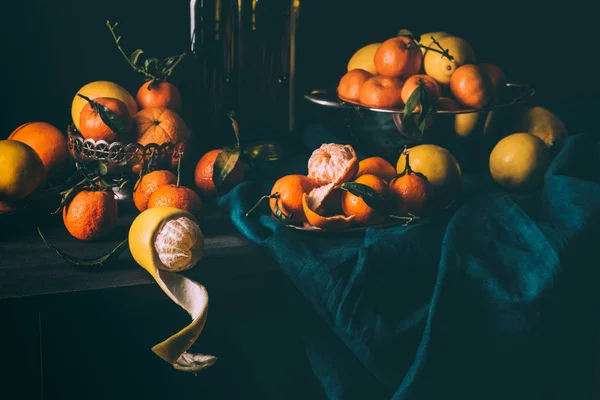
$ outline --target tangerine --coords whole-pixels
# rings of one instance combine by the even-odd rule
[[[392,108],[403,104],[401,93],[404,81],[399,78],[378,75],[370,78],[362,85],[359,95],[359,102],[363,105],[371,107],[377,107]]]
[[[355,221],[362,225],[375,225],[384,221],[387,217],[386,213],[381,210],[376,210],[370,207],[361,197],[344,190],[342,194],[342,210],[346,216],[354,216]],[[375,190],[385,198],[388,194],[389,189],[387,184],[383,179],[371,174],[366,174],[357,178],[354,182],[365,185]]]
[[[138,90],[136,96],[136,101],[141,109],[152,108],[167,108],[176,112],[181,111],[182,103],[181,94],[178,88],[169,82],[165,81],[154,81],[151,88],[148,88],[153,81],[151,80],[144,83]]]
[[[105,97],[98,97],[88,102],[83,108],[80,113],[79,130],[83,138],[90,139],[96,141],[103,140],[110,143],[119,139],[121,135],[126,135],[131,128],[131,120],[128,109],[125,103],[118,99]],[[99,107],[103,106],[110,110],[115,116],[121,120],[121,125],[113,123],[108,125],[101,116]]]
[[[438,97],[437,102],[437,108],[438,110],[449,111],[458,111],[462,108],[460,104],[456,100],[449,97]]]
[[[66,228],[73,237],[82,240],[91,240],[100,238],[105,236],[113,230],[116,225],[118,214],[118,206],[113,193],[106,191],[98,191],[82,190],[74,196],[72,200],[63,208],[63,221]]]
[[[359,100],[360,90],[363,85],[373,74],[362,69],[354,69],[347,72],[341,79],[338,85],[337,90],[338,96],[343,99],[348,100],[352,102],[358,102]]]
[[[402,215],[410,214],[418,216],[421,215],[429,195],[429,186],[425,177],[421,174],[412,170],[409,163],[409,159],[407,156],[404,172],[399,176],[390,182],[389,186],[389,190],[395,201],[396,205],[396,212]]]
[[[140,110],[135,116],[134,121],[134,127],[137,137],[137,143],[143,146],[153,143],[160,145],[167,143],[175,144],[186,141],[190,135],[190,131],[184,120],[174,111],[164,107],[160,108],[148,108]]]
[[[420,99],[422,102],[427,101],[431,104],[439,97],[440,97],[442,93],[440,85],[432,78],[423,74],[414,74],[405,81],[401,91],[401,97],[404,104],[407,104],[408,100],[415,90],[422,84],[427,98],[428,99]],[[418,105],[414,108],[413,112],[418,113],[421,107]]]
[[[195,216],[200,216],[203,209],[203,205],[202,201],[196,192],[192,189],[174,184],[167,184],[159,187],[153,192],[148,200],[147,209],[162,206],[168,206],[177,208],[186,211]]]
[[[401,77],[406,78],[419,72],[421,68],[423,60],[423,53],[412,37],[406,36],[398,36],[384,41],[379,47],[375,53],[374,58],[374,63],[378,74],[390,77]]]
[[[68,156],[68,147],[65,135],[58,129],[49,123],[41,122],[28,122],[18,127],[9,135],[8,139],[19,141],[28,145],[38,154],[44,166],[46,176],[50,177],[58,173],[64,165]]]
[[[494,89],[494,102],[500,101],[503,93],[506,87],[506,78],[505,74],[501,68],[496,65],[488,63],[482,63],[478,65],[482,71],[488,76]]]
[[[477,109],[482,108],[489,104],[493,98],[494,91],[491,80],[483,70],[478,66],[474,64],[466,64],[456,69],[450,80],[450,90],[454,97],[463,105],[470,108]]]
[[[141,212],[148,208],[148,201],[151,195],[161,186],[169,184],[176,184],[178,178],[171,171],[165,170],[156,170],[142,176],[136,183],[134,187],[133,198],[136,208]]]
[[[221,149],[216,149],[210,151],[203,155],[197,163],[195,168],[194,175],[195,183],[199,190],[205,195],[212,196],[225,194],[244,179],[245,171],[243,162],[238,159],[235,165],[219,189],[216,188],[213,178],[214,165],[218,155],[224,150]]]
[[[352,180],[356,174],[358,167],[358,159],[353,147],[349,145],[345,145],[330,143],[328,144],[323,144],[311,154],[308,163],[308,177],[312,179],[319,185],[325,185],[330,184],[337,185]]]
[[[279,194],[277,198],[270,198],[269,202],[271,210],[275,215],[275,203],[283,214],[288,217],[291,216],[291,223],[301,223],[307,221],[302,202],[302,195],[311,191],[318,185],[315,182],[306,176],[298,174],[287,175],[277,180],[271,190],[271,195]]]
[[[360,161],[358,166],[358,170],[355,177],[359,177],[366,174],[371,174],[376,176],[388,182],[392,180],[396,175],[396,171],[392,164],[386,160],[380,157],[372,157],[366,158]]]

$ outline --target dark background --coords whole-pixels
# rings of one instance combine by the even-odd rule
[[[159,339],[172,333],[170,327],[182,326],[185,316],[178,314],[166,320],[173,306],[155,286],[137,290],[123,289],[85,295],[66,295],[45,301],[44,316],[46,366],[44,386],[46,398],[75,399],[135,398],[156,399],[186,398],[227,399],[256,398],[319,399],[323,397],[303,356],[301,342],[292,333],[295,323],[287,306],[298,301],[297,294],[284,276],[256,277],[254,284],[239,284],[234,292],[215,292],[211,321],[206,333],[207,348],[217,349],[222,359],[214,368],[197,377],[179,374],[147,351]],[[592,100],[596,100],[594,50],[597,45],[591,13],[581,1],[564,3],[500,2],[465,3],[431,0],[426,2],[382,1],[301,0],[298,34],[297,88],[299,96],[311,89],[334,86],[345,71],[347,60],[360,47],[392,36],[402,27],[418,32],[446,31],[469,40],[481,61],[501,65],[510,80],[531,83],[536,89],[535,102],[555,112],[566,124],[570,134],[593,130]],[[27,121],[47,121],[64,130],[69,122],[71,101],[78,88],[93,80],[107,80],[119,83],[134,95],[142,80],[121,57],[105,24],[106,20],[118,21],[123,46],[130,51],[137,47],[160,58],[189,50],[189,2],[180,0],[106,0],[99,2],[67,0],[42,1],[3,0],[0,17],[2,112],[0,122],[0,138],[6,138],[14,128]],[[13,302],[0,307],[9,318],[5,324],[15,343],[34,342],[38,316],[21,303]],[[28,392],[23,398],[37,398],[41,385],[33,357],[31,369],[10,375],[20,377]],[[301,101],[299,127],[324,117],[314,108]],[[140,367],[119,362],[118,355],[130,350],[144,358]],[[161,316],[162,333],[157,333],[155,321],[148,322],[143,313],[150,307]],[[142,344],[134,347],[115,341],[115,329]],[[187,75],[175,72],[174,82],[185,89]],[[147,322],[147,334],[133,328]],[[95,318],[85,320],[91,307]],[[9,352],[18,358],[20,347]],[[198,132],[200,137],[214,132]]]
[[[563,119],[571,133],[592,130],[591,101],[595,98],[594,49],[597,45],[593,31],[592,12],[586,10],[583,1],[557,2],[536,2],[518,1],[466,3],[431,0],[426,2],[384,1],[353,2],[336,0],[301,0],[298,32],[297,91],[299,96],[312,89],[336,85],[354,51],[364,45],[391,37],[402,27],[418,32],[445,31],[465,38],[472,44],[480,61],[496,63],[503,68],[510,80],[530,83],[536,87],[535,102],[551,109]],[[64,129],[69,122],[71,99],[81,86],[93,80],[110,80],[118,83],[135,93],[141,82],[141,76],[133,72],[117,50],[105,23],[107,19],[118,22],[123,45],[128,52],[138,47],[159,58],[189,50],[189,2],[182,0],[163,1],[153,0],[105,0],[101,2],[86,2],[70,0],[43,1],[4,0],[0,20],[0,38],[3,57],[0,66],[4,96],[0,138],[5,137],[20,124],[32,120],[46,121]],[[315,110],[300,99],[299,126],[312,121]],[[172,79],[185,90],[188,71],[183,68]],[[211,133],[200,131],[200,137]]]

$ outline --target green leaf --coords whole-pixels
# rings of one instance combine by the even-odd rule
[[[60,213],[65,206],[81,191],[88,182],[87,179],[83,179],[83,180],[79,182],[72,187],[67,190],[60,193],[62,197],[61,201],[58,207],[55,211],[50,214],[53,215]]]
[[[221,188],[238,161],[240,157],[241,151],[240,147],[236,145],[232,147],[224,147],[222,152],[218,154],[217,158],[216,158],[213,170],[213,181],[217,190]]]
[[[374,189],[366,185],[354,182],[347,182],[340,185],[340,189],[345,190],[356,196],[362,198],[369,207],[375,210],[381,211],[386,209],[388,205],[386,198],[380,193]]]
[[[421,106],[422,110],[422,100],[426,95],[424,87],[424,84],[420,83],[417,87],[411,94],[405,105],[404,110],[404,118],[408,117],[412,115],[417,106]]]
[[[279,195],[280,194],[276,193],[275,192],[276,196],[271,197],[276,199],[275,205],[274,208],[274,214],[276,218],[282,222],[287,223],[292,221],[294,214],[293,210],[287,217],[280,208],[278,203]]]
[[[109,253],[99,257],[87,259],[82,259],[72,256],[70,256],[61,251],[49,242],[43,235],[39,226],[37,229],[39,235],[47,246],[53,250],[62,258],[69,263],[80,267],[93,268],[101,268],[106,266],[114,260],[116,260],[128,246],[128,239],[124,240]]]
[[[401,29],[397,34],[397,36],[407,36],[411,38],[416,41],[419,41],[420,39],[420,35],[416,35],[414,34],[410,31],[406,29]]]
[[[125,133],[125,120],[116,114],[111,110],[105,106],[81,94],[76,94],[80,97],[88,101],[93,108],[98,112],[100,117],[105,124],[113,131],[118,134]]]
[[[108,168],[105,163],[99,160],[92,160],[85,164],[85,168],[86,172],[99,175],[100,176],[106,176],[108,173]]]
[[[143,54],[143,50],[139,49],[137,49],[133,51],[129,58],[130,62],[134,65],[138,65],[137,64],[139,60],[139,57]]]

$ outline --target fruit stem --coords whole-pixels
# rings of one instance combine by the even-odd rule
[[[156,77],[145,70],[145,69],[141,68],[132,62],[129,56],[128,57],[122,48],[119,43],[122,37],[116,35],[115,29],[118,25],[117,21],[113,26],[107,19],[106,24],[109,29],[118,48],[118,49],[129,64],[135,71],[144,74],[147,78],[152,79],[156,79]]]
[[[393,214],[389,214],[388,217],[394,219],[400,220],[404,220],[407,222],[403,225],[407,225],[416,220],[418,220],[421,218],[417,216],[410,213],[408,213],[407,216],[398,216]]]
[[[451,61],[454,62],[454,57],[449,54],[449,50],[448,49],[444,49],[438,41],[432,36],[429,37],[431,38],[433,43],[437,45],[440,48],[438,49],[430,47],[420,44],[418,44],[419,47],[436,52],[447,58]]]
[[[269,195],[262,196],[252,208],[245,214],[247,218],[248,217],[249,217],[251,213],[253,213],[264,200],[271,199],[278,199],[279,197],[279,193],[277,192],[274,193]]]
[[[236,139],[237,146],[239,149],[240,145],[239,125],[235,118],[235,114],[234,111],[230,111],[228,115],[228,116],[232,122],[232,125]]]
[[[179,188],[180,186],[180,177],[181,165],[181,161],[183,156],[183,152],[180,150],[178,153],[178,159],[177,174],[177,178],[176,187]]]

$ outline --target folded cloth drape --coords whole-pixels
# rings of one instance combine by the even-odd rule
[[[245,182],[218,200],[220,206],[228,211],[235,226],[252,242],[267,249],[326,324],[327,329],[312,329],[306,333],[307,357],[330,399],[419,399],[440,398],[517,399],[581,399],[590,396],[594,374],[596,333],[599,325],[600,265],[597,255],[600,248],[600,141],[596,135],[576,134],[552,147],[553,159],[540,189],[526,194],[509,193],[495,184],[487,171],[464,174],[462,197],[453,211],[446,216],[421,220],[407,227],[371,228],[360,233],[317,234],[289,229],[267,215],[245,217],[245,213],[261,195],[268,194],[276,178],[289,173],[306,173],[309,152],[324,142],[336,142],[336,137],[322,126],[309,126],[304,137],[308,152],[275,166],[270,176],[260,181]]]

